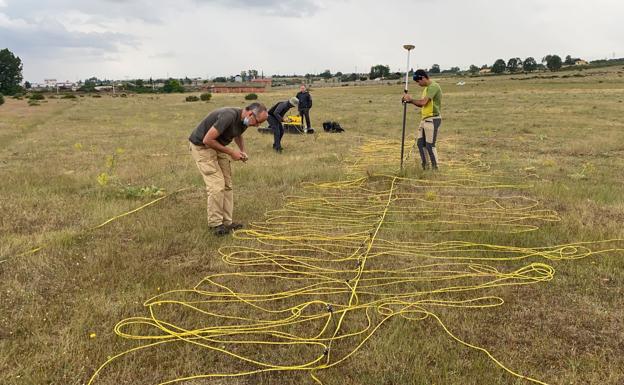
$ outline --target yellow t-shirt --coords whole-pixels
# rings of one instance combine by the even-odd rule
[[[423,89],[421,98],[429,97],[429,100],[426,105],[421,108],[422,120],[433,116],[439,116],[441,109],[441,102],[442,92],[440,87],[438,83],[434,81],[431,81],[431,84]]]

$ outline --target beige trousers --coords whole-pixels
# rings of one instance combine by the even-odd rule
[[[228,155],[205,146],[198,146],[189,142],[191,154],[202,176],[206,186],[207,198],[207,207],[208,225],[211,227],[222,225],[230,225],[232,222],[233,208],[233,195],[230,159]]]

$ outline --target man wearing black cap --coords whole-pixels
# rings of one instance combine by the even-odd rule
[[[428,169],[428,164],[425,149],[426,149],[431,165],[434,170],[438,169],[438,154],[435,146],[441,121],[441,104],[442,92],[438,83],[430,79],[426,71],[420,69],[414,72],[413,78],[420,86],[424,88],[420,99],[413,99],[408,93],[403,96],[403,102],[413,104],[421,108],[421,120],[418,131],[417,142],[423,169]]]
[[[298,106],[299,100],[295,97],[293,97],[288,100],[279,102],[268,110],[268,116],[269,128],[273,129],[274,137],[273,149],[280,154],[283,150],[281,144],[281,139],[284,133],[284,129],[282,123],[291,121],[286,116],[286,114],[290,108]]]

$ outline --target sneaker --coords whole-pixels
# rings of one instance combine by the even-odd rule
[[[211,228],[213,229],[213,233],[214,235],[219,236],[224,236],[230,233],[230,229],[222,224]]]
[[[281,153],[283,152],[283,148],[281,147],[277,148],[275,148],[275,150],[277,153]]]
[[[232,222],[232,223],[228,225],[224,225],[224,227],[230,231],[233,231],[241,229],[245,226],[241,223]]]
[[[429,165],[427,163],[423,163],[422,165],[422,169],[425,170],[429,169]]]

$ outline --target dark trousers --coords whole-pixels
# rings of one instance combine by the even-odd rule
[[[268,119],[269,127],[273,130],[274,138],[273,149],[277,150],[281,150],[281,140],[284,134],[284,129],[282,123],[278,119],[273,116],[269,115]]]
[[[306,126],[308,129],[311,128],[310,118],[309,113],[310,108],[301,108],[303,109],[299,109],[299,114],[302,118],[302,126],[303,124],[303,123],[304,118],[306,122]]]
[[[432,168],[437,169],[438,165],[438,157],[435,145],[437,140],[438,132],[441,122],[441,118],[438,117],[434,118],[428,118],[422,121],[421,121],[418,132],[417,145],[421,159],[423,168],[427,168],[427,158],[425,154],[425,149],[431,162]]]

